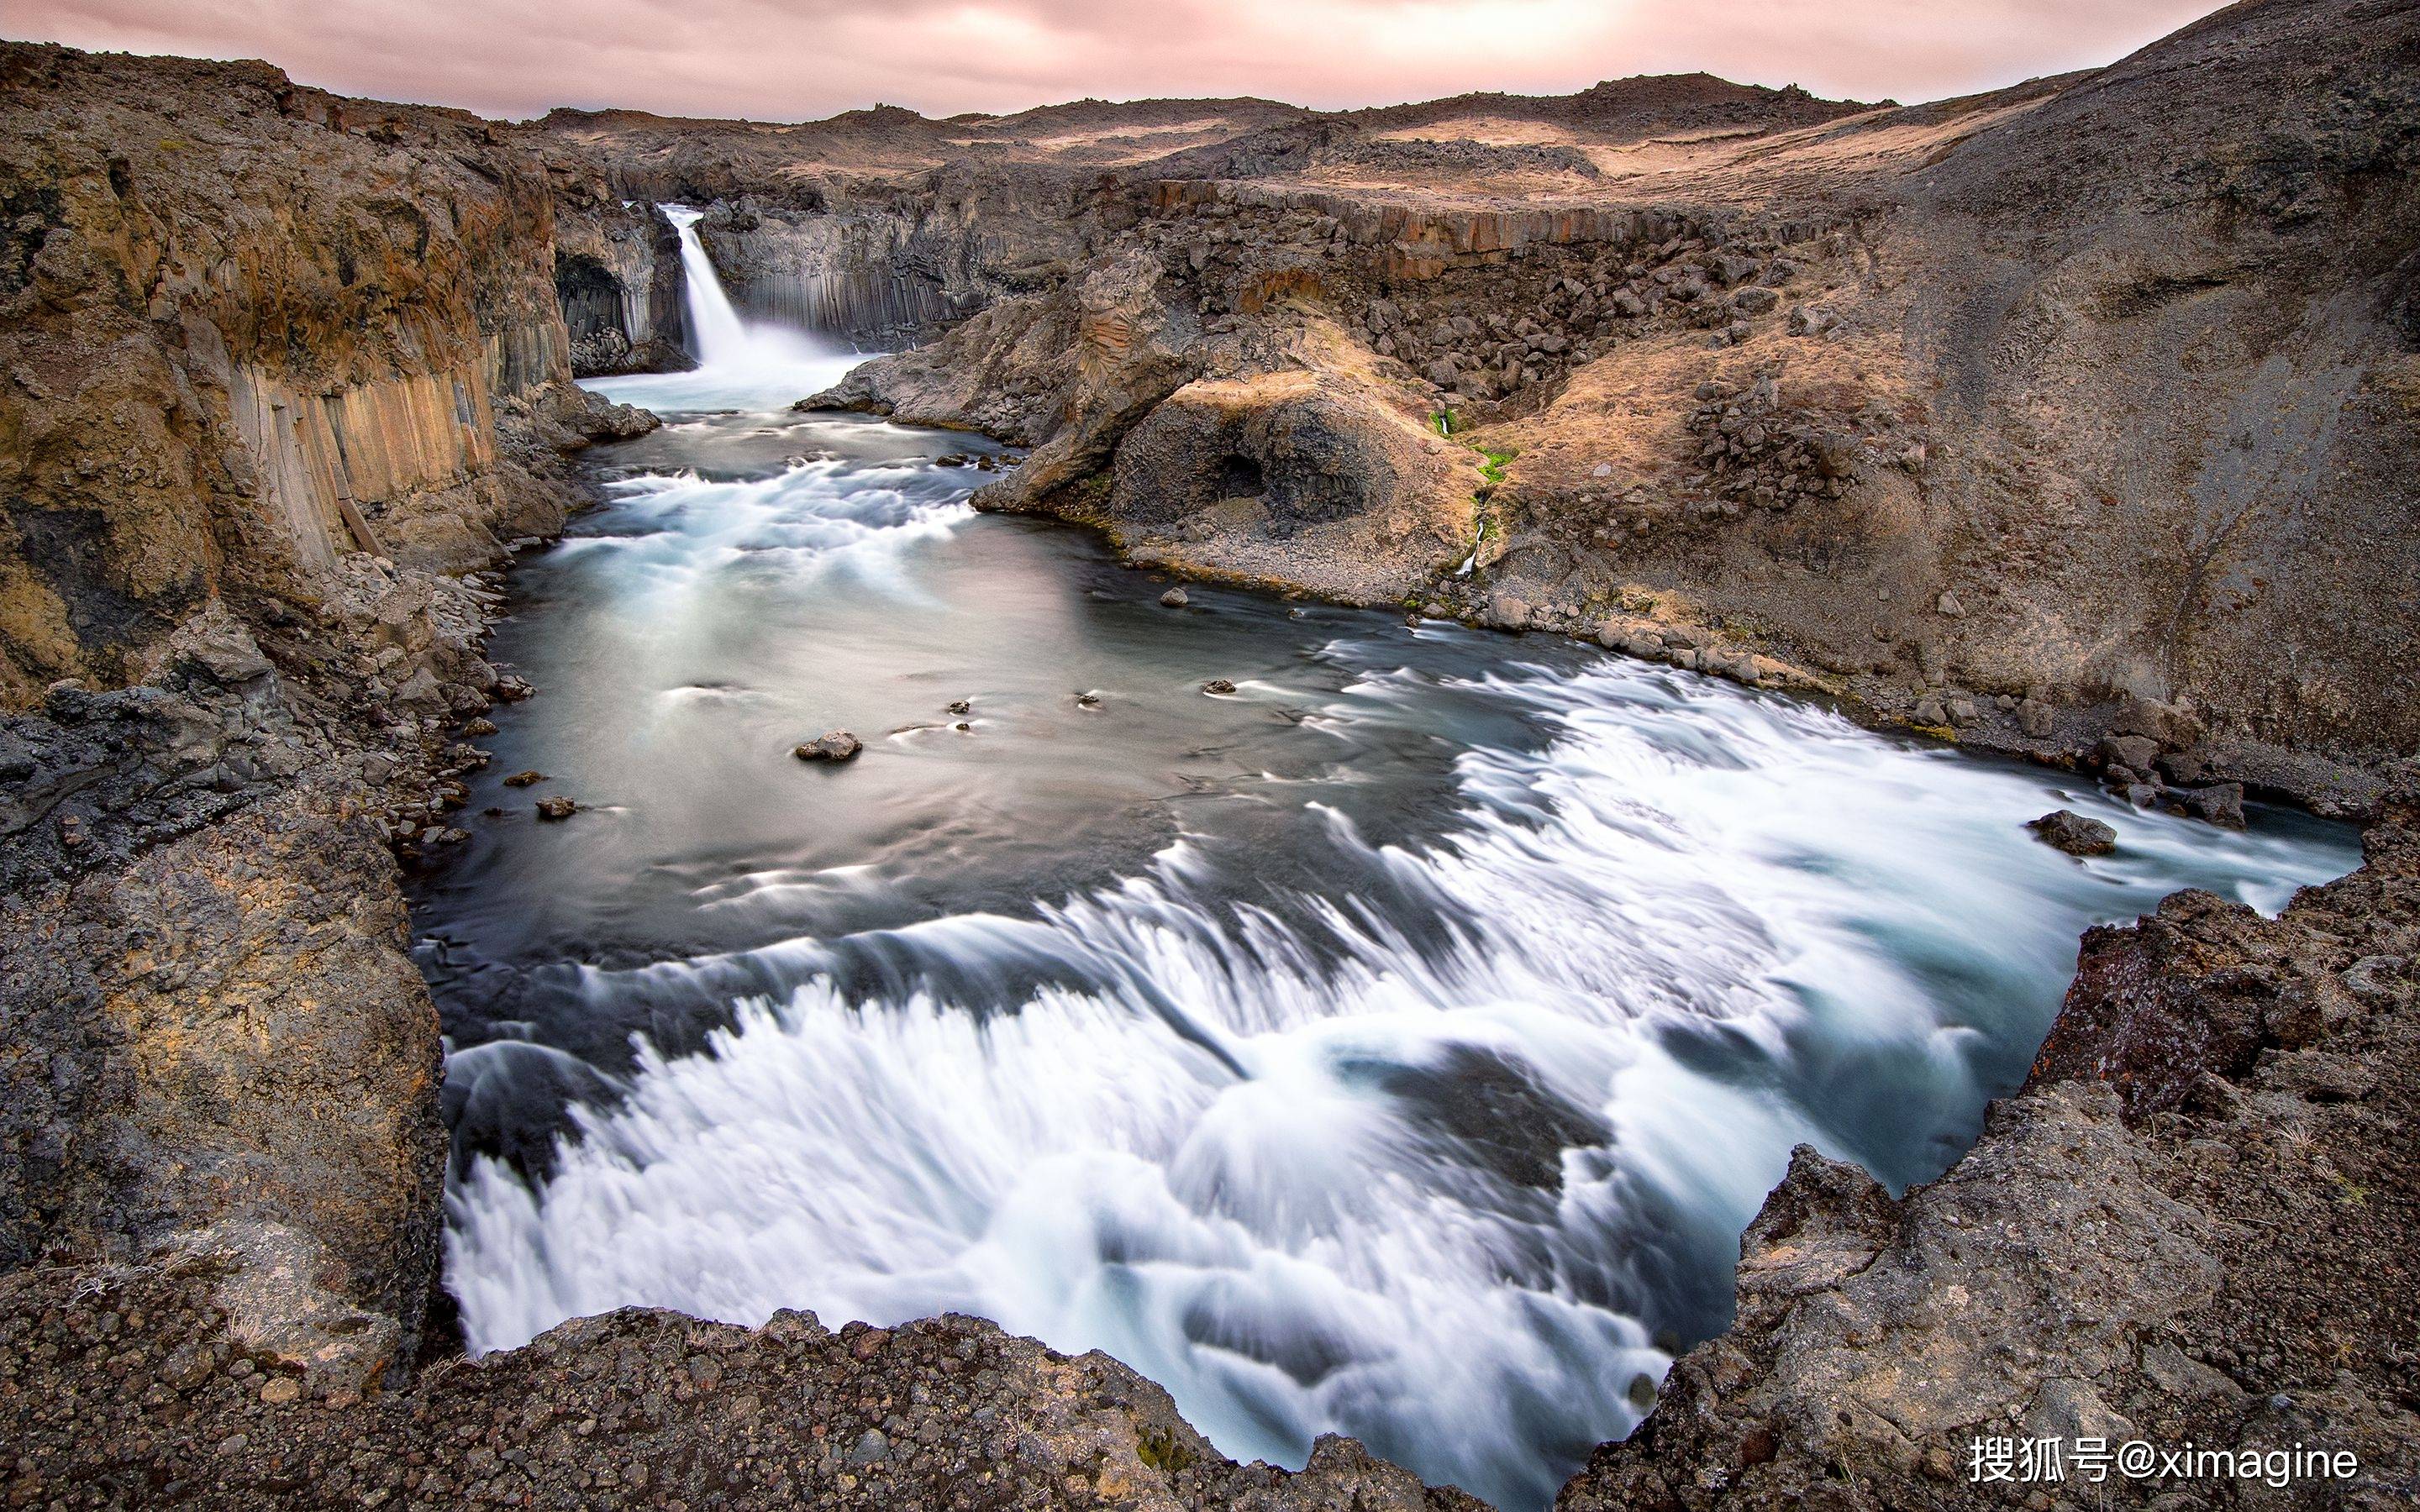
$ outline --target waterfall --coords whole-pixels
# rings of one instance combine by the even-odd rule
[[[696,228],[704,212],[688,207],[666,206],[663,211],[678,232],[685,280],[687,311],[699,347],[696,354],[703,365],[723,365],[740,355],[748,344],[748,334],[722,286]]]
[[[680,242],[688,316],[695,335],[700,369],[723,372],[773,370],[826,361],[833,354],[801,332],[775,326],[752,325],[739,316],[696,230],[705,212],[686,206],[665,205],[660,208],[676,230]]]

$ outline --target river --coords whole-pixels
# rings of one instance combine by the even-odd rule
[[[2082,930],[2195,885],[2268,908],[2358,861],[2350,829],[2257,806],[2245,834],[2124,809],[2068,777],[1863,731],[1820,706],[1577,646],[1192,584],[1181,608],[1079,528],[970,511],[981,441],[784,408],[852,360],[738,318],[692,308],[708,360],[698,373],[595,383],[666,416],[664,429],[593,457],[603,505],[521,564],[494,649],[543,691],[500,712],[460,855],[417,886],[417,947],[449,1033],[449,1280],[475,1350],[513,1347],[563,1319],[635,1304],[752,1323],[785,1306],[879,1323],[964,1310],[1072,1351],[1101,1348],[1159,1382],[1227,1454],[1295,1465],[1326,1430],[1509,1508],[1541,1508],[1593,1444],[1633,1427],[1673,1350],[1725,1326],[1739,1233],[1802,1140],[1899,1185],[1937,1175],[1978,1134],[1984,1101],[2015,1086],[2057,1007]],[[2118,853],[2080,862],[2035,841],[2022,822],[2063,805],[2118,826]],[[801,764],[791,747],[838,728],[866,743],[850,764]],[[550,793],[585,806],[552,825],[531,811]]]

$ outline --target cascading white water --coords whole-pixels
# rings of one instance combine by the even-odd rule
[[[666,205],[659,207],[676,229],[680,244],[686,293],[685,305],[695,341],[701,369],[726,375],[740,371],[767,375],[830,357],[831,352],[798,332],[779,326],[744,321],[733,304],[696,229],[705,213],[692,207]]]
[[[2352,863],[2342,835],[2271,829],[2237,836],[2060,789],[2058,777],[1881,739],[1817,708],[1586,651],[1199,589],[1182,612],[1077,536],[968,512],[949,474],[898,455],[968,445],[780,411],[803,379],[786,371],[740,413],[676,415],[568,546],[527,570],[535,605],[501,633],[549,695],[510,710],[473,803],[526,804],[497,774],[544,769],[596,806],[566,825],[499,825],[420,911],[451,1033],[448,1094],[466,1151],[450,1196],[448,1277],[474,1349],[514,1346],[563,1319],[638,1303],[752,1323],[784,1306],[879,1322],[969,1310],[1066,1350],[1104,1349],[1151,1377],[1228,1453],[1298,1464],[1314,1434],[1333,1430],[1509,1507],[1540,1507],[1594,1442],[1627,1431],[1672,1339],[1721,1326],[1738,1233],[1800,1139],[1905,1182],[1938,1171],[2039,1041],[2085,922],[2132,914],[2187,883],[2271,905]],[[2061,803],[2111,820],[2126,837],[2118,855],[2083,864],[2033,841],[2021,822]],[[721,406],[729,369],[610,384],[614,397]],[[801,769],[788,744],[843,723],[870,737],[847,770]],[[532,1167],[501,1158],[566,1127],[575,1138]]]

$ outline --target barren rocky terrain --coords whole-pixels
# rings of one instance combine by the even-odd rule
[[[442,1158],[438,1022],[405,947],[398,863],[444,847],[489,702],[529,691],[479,650],[515,541],[551,535],[581,502],[563,455],[653,423],[569,381],[683,361],[676,243],[654,202],[688,202],[741,305],[898,351],[806,401],[984,431],[1032,450],[977,501],[1096,523],[1140,563],[1602,643],[1696,670],[1832,696],[1863,717],[2096,770],[2143,801],[2224,814],[2230,781],[2370,820],[2368,866],[2270,920],[2196,894],[2086,940],[2075,987],[2029,1082],[1940,1182],[1899,1196],[1807,1152],[1745,1239],[1736,1329],[1682,1357],[1654,1415],[1565,1489],[1564,1506],[2407,1505],[2414,1493],[2415,992],[2420,588],[2420,7],[2385,0],[2248,0],[2107,69],[1920,107],[1835,102],[1692,77],[1326,116],[1264,100],[1078,104],[941,122],[883,109],[796,127],[562,112],[523,126],[323,95],[271,69],[0,45],[0,1478],[13,1505],[512,1504],[1402,1507],[1471,1504],[1333,1441],[1298,1474],[1226,1462],[1133,1372],[952,1318],[883,1332],[788,1317],[756,1332],[633,1312],[566,1325],[526,1349],[464,1362],[433,1310]],[[1987,1430],[2342,1445],[2363,1458],[2358,1486],[1971,1485],[1962,1448]]]

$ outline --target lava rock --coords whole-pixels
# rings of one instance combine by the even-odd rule
[[[2026,825],[2043,842],[2072,856],[2095,856],[2108,854],[2116,849],[2117,832],[2110,825],[2061,809],[2030,822]]]
[[[845,731],[832,731],[813,741],[802,743],[793,748],[793,756],[802,762],[845,763],[857,757],[862,749],[861,742],[852,733]]]
[[[2180,801],[2185,812],[2213,824],[2237,828],[2245,827],[2242,784],[2228,782],[2200,788],[2173,790],[2171,796]]]
[[[2150,771],[2160,752],[2160,743],[2147,735],[2113,734],[2102,737],[2093,751],[2093,763],[2104,768],[2124,768],[2133,773],[2138,774]]]

